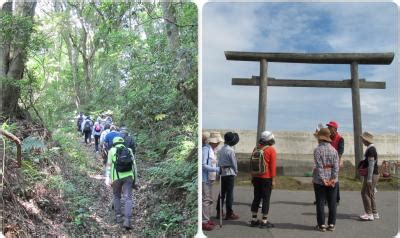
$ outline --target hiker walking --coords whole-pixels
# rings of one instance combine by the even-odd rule
[[[105,182],[107,186],[111,184],[113,191],[113,205],[115,213],[115,219],[116,223],[123,223],[122,226],[127,230],[131,229],[132,205],[133,207],[132,195],[132,191],[136,181],[137,174],[134,156],[131,150],[123,145],[124,141],[122,137],[117,136],[113,140],[113,147],[109,150],[107,163],[106,166],[106,177]],[[123,215],[121,209],[121,195],[123,194],[125,202]]]
[[[360,215],[360,220],[372,221],[375,219],[379,219],[379,215],[377,211],[375,199],[375,195],[374,191],[377,183],[379,179],[378,162],[378,156],[377,151],[373,142],[373,135],[365,131],[361,136],[363,144],[368,147],[367,148],[364,155],[364,159],[361,163],[364,167],[368,169],[367,171],[367,175],[363,176],[363,183],[361,191],[361,195],[365,212],[365,214]]]
[[[250,226],[254,227],[267,228],[274,227],[274,225],[268,221],[268,217],[270,202],[271,192],[275,185],[276,169],[276,151],[274,146],[275,142],[274,135],[269,131],[265,131],[261,133],[261,135],[258,144],[253,152],[252,157],[254,156],[258,157],[263,161],[257,161],[257,164],[262,166],[256,169],[252,169],[252,182],[254,189],[254,198],[251,207],[252,216]],[[260,201],[262,201],[262,220],[260,221],[257,217]]]
[[[219,167],[217,167],[217,159],[215,154],[215,150],[221,142],[223,142],[222,138],[218,137],[218,135],[214,133],[210,136],[209,132],[203,132],[202,139],[202,187],[202,229],[209,231],[213,229],[216,224],[210,219],[211,215],[211,210],[213,202],[213,198],[212,194],[213,184],[217,177],[217,173],[219,173]]]
[[[108,153],[107,146],[105,142],[105,138],[106,136],[110,131],[110,127],[109,125],[105,125],[103,130],[100,136],[100,143],[101,153],[103,160],[103,164],[105,165],[107,161],[107,157]]]
[[[134,137],[129,133],[127,128],[123,126],[122,126],[119,131],[120,135],[124,140],[124,145],[132,150],[133,154],[137,153],[136,152],[136,143]]]
[[[88,141],[86,140],[89,140],[89,145],[91,142],[91,136],[93,124],[93,122],[90,117],[91,116],[87,116],[85,120],[82,123],[81,127],[85,137],[85,143],[88,144]]]
[[[95,152],[98,153],[99,151],[99,147],[100,137],[103,130],[104,129],[102,124],[100,123],[100,119],[98,118],[94,124],[92,132],[93,136],[94,134],[95,144]]]
[[[339,125],[335,121],[331,121],[325,126],[327,126],[330,132],[330,137],[332,141],[331,144],[336,150],[338,152],[339,160],[339,166],[342,167],[343,167],[343,161],[342,156],[344,152],[344,140],[342,136],[338,133],[338,129]],[[337,197],[336,201],[338,205],[340,201],[340,191],[339,182],[336,183],[337,189]]]
[[[117,129],[116,126],[112,125],[110,127],[110,131],[105,137],[104,142],[106,145],[107,150],[108,152],[111,148],[113,144],[113,139],[118,136],[120,136],[120,133],[117,131],[115,130]]]
[[[220,217],[220,211],[223,211],[223,205],[226,198],[226,213],[225,220],[234,220],[239,219],[238,215],[234,214],[232,207],[234,198],[233,199],[234,181],[235,177],[238,172],[237,161],[233,147],[239,142],[239,134],[231,132],[227,132],[224,136],[225,144],[220,150],[218,154],[218,163],[221,169],[221,192],[218,197],[218,201],[216,209],[217,211],[217,219],[221,218]],[[220,202],[222,205],[220,208]]]
[[[77,131],[81,132],[81,127],[83,120],[84,122],[84,116],[82,111],[81,113],[80,111],[79,116],[77,119]]]
[[[313,174],[313,183],[316,200],[317,223],[316,230],[321,231],[326,231],[327,229],[332,232],[335,228],[336,218],[336,208],[337,204],[336,202],[337,188],[336,184],[338,180],[339,164],[339,159],[337,151],[331,146],[330,142],[332,141],[330,137],[330,131],[326,128],[322,128],[317,132],[318,144],[314,151],[314,160],[315,168]],[[324,208],[325,202],[327,202],[329,211],[328,220],[328,227],[325,223],[325,213]]]

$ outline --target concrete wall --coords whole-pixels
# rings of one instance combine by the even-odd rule
[[[313,135],[313,132],[274,132],[276,144],[275,146],[278,154],[278,170],[283,166],[288,172],[291,166],[302,175],[313,167],[313,150],[317,145],[317,141]],[[375,145],[378,151],[379,163],[380,165],[383,160],[400,160],[400,135],[390,134],[374,134]],[[249,158],[250,154],[254,147],[256,142],[256,131],[242,130],[230,130],[239,133],[240,140],[235,149],[238,159],[244,161]],[[343,159],[354,164],[354,142],[353,135],[349,133],[342,133],[345,144],[345,149]],[[227,130],[203,129],[206,131],[220,131],[222,137]],[[245,168],[249,164],[239,162],[239,166]],[[366,149],[364,145],[363,150]]]

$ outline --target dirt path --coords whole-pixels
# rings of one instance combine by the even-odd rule
[[[70,182],[74,184],[77,189],[76,193],[82,195],[82,199],[89,199],[93,203],[86,203],[82,202],[82,206],[79,210],[83,213],[82,217],[85,221],[78,230],[75,226],[70,228],[74,229],[74,233],[82,233],[94,235],[106,235],[134,237],[141,237],[141,231],[144,225],[143,219],[139,215],[138,202],[143,201],[143,198],[139,195],[145,187],[138,190],[133,191],[134,206],[132,220],[131,224],[134,229],[127,231],[114,221],[114,212],[111,208],[112,198],[112,191],[111,187],[107,187],[104,182],[104,169],[101,156],[94,153],[94,144],[88,145],[81,143],[82,150],[84,151],[90,161],[89,168],[85,173],[75,176],[67,169],[64,173],[64,175]],[[142,167],[141,161],[137,161],[139,172]],[[64,166],[68,168],[68,164]],[[79,203],[80,201],[74,201]]]

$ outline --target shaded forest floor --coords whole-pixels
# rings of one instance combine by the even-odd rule
[[[142,160],[137,160],[140,189],[133,191],[134,203],[132,222],[132,230],[126,231],[114,222],[114,212],[111,208],[112,194],[111,187],[107,187],[104,182],[104,170],[101,156],[94,153],[94,144],[86,145],[81,137],[76,134],[63,132],[57,132],[52,135],[56,138],[45,151],[37,150],[31,151],[34,155],[26,156],[22,164],[22,169],[17,168],[15,161],[11,156],[7,157],[5,184],[3,196],[5,205],[3,231],[6,236],[36,236],[47,235],[51,236],[74,235],[93,235],[100,236],[109,235],[135,237],[143,237],[146,226],[146,217],[158,199],[154,196],[154,189],[147,178],[146,169],[152,165]],[[45,137],[49,132],[42,128],[38,128],[37,136]],[[19,125],[20,130],[18,132],[20,138],[26,137],[23,125]]]

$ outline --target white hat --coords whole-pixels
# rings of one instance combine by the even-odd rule
[[[268,141],[274,139],[274,134],[273,136],[272,132],[268,131],[263,131],[261,134],[261,138],[265,140],[266,141]]]

